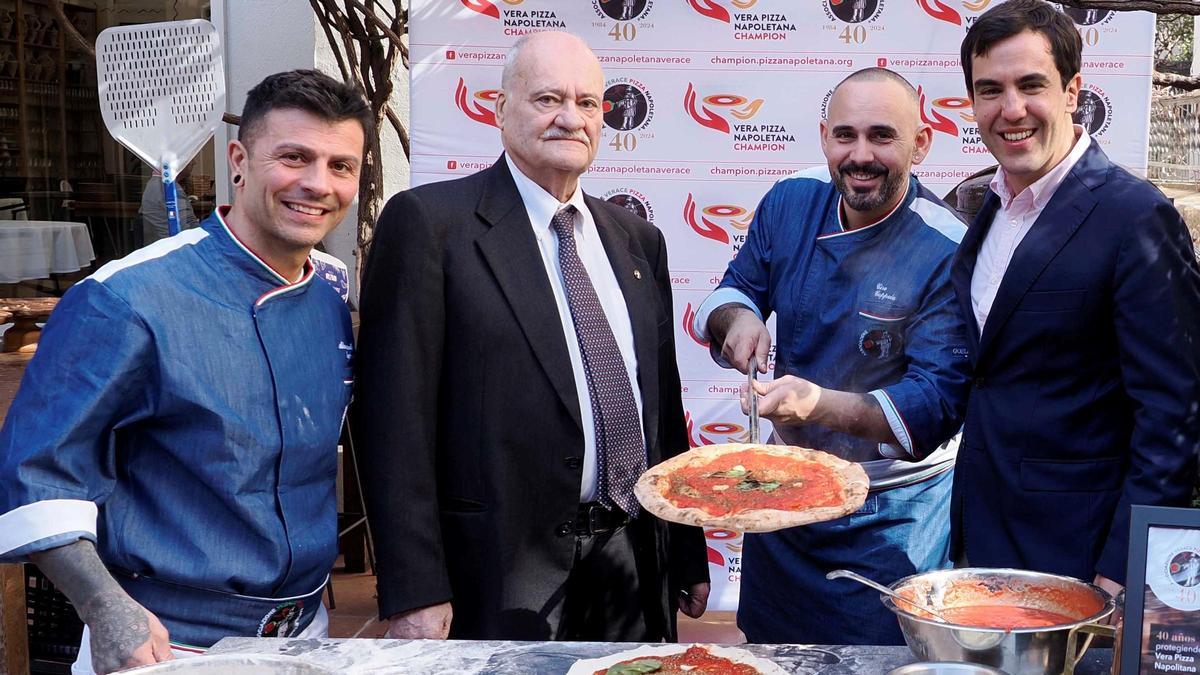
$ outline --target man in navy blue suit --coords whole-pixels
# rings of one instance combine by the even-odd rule
[[[1040,0],[1010,0],[984,13],[969,31],[960,50],[965,77],[983,140],[1000,165],[982,209],[960,244],[951,277],[970,328],[974,386],[968,407],[952,498],[952,546],[971,565],[1027,568],[1085,578],[1115,592],[1125,580],[1130,504],[1187,505],[1195,478],[1200,435],[1200,276],[1190,237],[1177,211],[1157,189],[1112,163],[1083,127],[1071,123],[1080,93],[1081,39],[1070,18]]]

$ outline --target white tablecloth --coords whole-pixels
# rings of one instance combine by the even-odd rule
[[[95,257],[88,230],[85,223],[48,221],[0,221],[0,283],[15,283],[23,280],[48,278],[50,274],[77,271],[89,264]]]

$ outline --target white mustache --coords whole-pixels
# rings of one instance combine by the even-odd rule
[[[541,137],[542,140],[575,140],[590,145],[590,140],[584,131],[573,132],[559,129],[555,127],[547,130]]]

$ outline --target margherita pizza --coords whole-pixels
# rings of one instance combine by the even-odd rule
[[[674,644],[636,648],[605,657],[578,661],[568,670],[568,675],[781,675],[786,672],[777,665],[767,660],[755,656],[745,650],[711,645],[686,645]]]
[[[655,466],[642,475],[635,487],[635,494],[644,508],[662,519],[685,524],[750,532],[766,532],[838,518],[854,512],[864,504],[870,483],[862,467],[824,452],[789,446],[740,444],[724,444],[696,448]]]

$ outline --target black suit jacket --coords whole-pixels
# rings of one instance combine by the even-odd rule
[[[991,193],[960,244],[951,279],[970,328],[975,384],[969,400],[952,501],[952,541],[974,566],[1016,567],[1059,573],[1091,580],[1097,573],[1124,583],[1131,504],[1188,505],[1196,473],[1195,457],[1200,441],[1200,278],[1190,237],[1178,213],[1157,189],[1113,164],[1093,141],[1016,249],[981,334],[971,304],[971,281],[980,247],[1000,204]]]
[[[414,188],[392,197],[380,217],[363,282],[354,423],[378,562],[380,616],[449,600],[453,602],[452,638],[549,639],[554,633],[546,612],[562,589],[573,562],[575,539],[569,530],[578,508],[584,448],[582,421],[564,333],[551,287],[522,201],[504,160],[471,177]],[[610,203],[585,198],[629,309],[650,465],[688,449],[675,355],[670,289],[665,242],[658,229]],[[669,526],[645,514],[634,521],[637,560],[648,626],[664,638],[674,637],[674,596],[668,590],[708,579],[705,546],[700,529]]]

